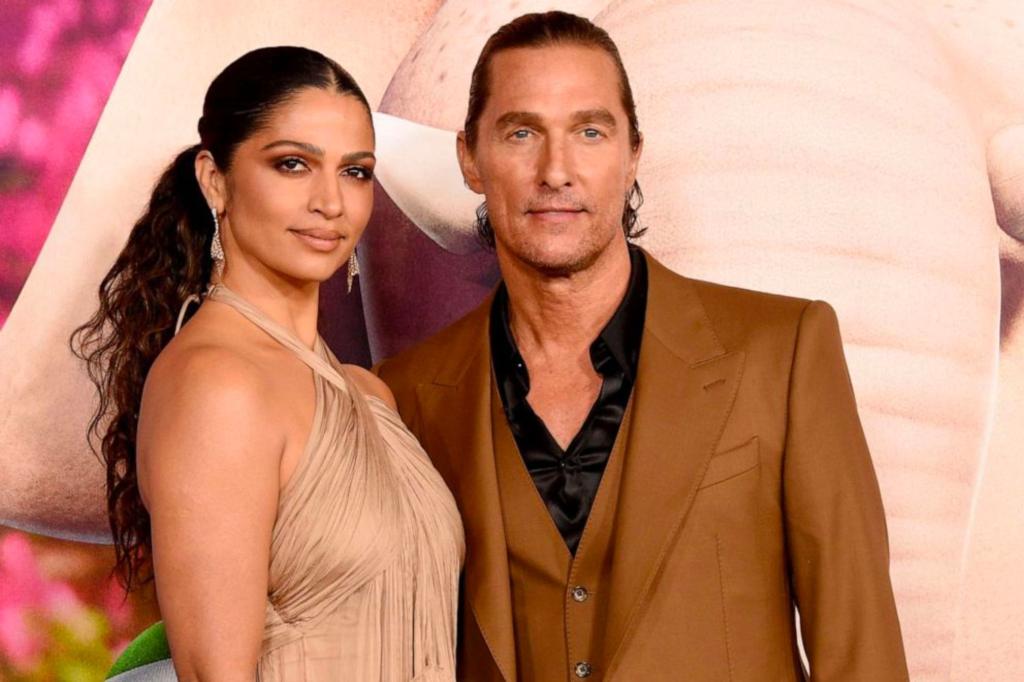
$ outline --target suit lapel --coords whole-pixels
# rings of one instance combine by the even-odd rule
[[[464,321],[465,328],[457,341],[448,347],[446,357],[433,383],[418,385],[417,392],[425,423],[438,440],[431,448],[433,458],[443,452],[445,477],[458,502],[466,534],[467,550],[465,577],[465,597],[491,653],[504,678],[510,682],[516,679],[514,636],[507,550],[494,455],[491,418],[491,372],[488,318],[492,296]]]
[[[693,283],[672,273],[649,257],[649,297],[634,398],[633,412],[623,464],[619,502],[611,546],[615,548],[610,572],[609,607],[605,646],[609,674],[640,615],[662,564],[689,511],[701,479],[720,438],[736,395],[743,366],[742,352],[727,353],[715,335]]]

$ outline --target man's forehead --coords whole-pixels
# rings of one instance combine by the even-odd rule
[[[514,110],[543,114],[545,109],[557,109],[559,114],[570,115],[575,112],[606,109],[617,115],[625,115],[619,100],[621,95],[618,70],[611,56],[599,47],[571,43],[538,47],[514,48],[502,51],[493,56],[489,69],[488,106],[496,117]]]
[[[594,45],[574,42],[565,42],[536,46],[518,47],[503,49],[493,54],[490,61],[489,70],[492,77],[497,71],[513,71],[514,75],[534,77],[538,75],[563,73],[569,71],[589,72],[599,76],[607,75],[609,71],[617,74],[617,69],[612,56],[602,48]],[[499,83],[491,81],[492,88]]]

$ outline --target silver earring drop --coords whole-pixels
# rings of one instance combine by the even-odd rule
[[[210,249],[210,254],[213,261],[215,273],[219,274],[223,270],[224,254],[220,234],[219,220],[217,210],[211,206],[211,212],[214,225],[214,232]]]
[[[355,278],[359,273],[359,265],[355,249],[353,249],[348,262],[347,279],[347,288],[349,293],[351,293]]]

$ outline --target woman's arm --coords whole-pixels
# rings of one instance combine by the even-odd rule
[[[154,365],[144,392],[138,440],[138,472],[141,494],[151,517],[151,534],[157,594],[177,676],[182,680],[252,681],[260,651],[268,585],[271,534],[278,502],[280,461],[286,438],[280,415],[275,418],[267,387],[257,368],[238,357],[215,348],[193,348]]]

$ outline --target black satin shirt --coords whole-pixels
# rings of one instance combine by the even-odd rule
[[[528,370],[516,344],[509,325],[507,290],[503,284],[499,286],[491,309],[490,329],[493,369],[506,416],[520,453],[541,497],[571,552],[575,554],[626,409],[636,376],[646,309],[648,283],[646,262],[640,250],[630,247],[631,275],[624,298],[607,324],[590,346],[590,355],[593,366],[603,379],[599,394],[580,430],[565,451],[560,447],[527,401],[530,383]]]

